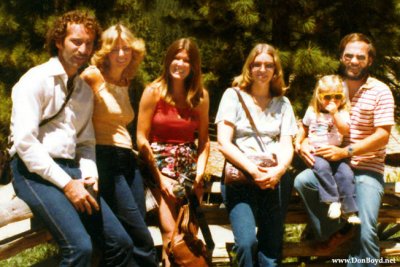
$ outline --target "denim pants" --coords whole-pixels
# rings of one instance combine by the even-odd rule
[[[281,262],[284,227],[284,223],[287,207],[290,199],[293,180],[289,175],[285,174],[274,190],[271,189],[263,190],[254,185],[227,185],[221,184],[221,192],[228,211],[231,225],[235,241],[234,249],[239,266],[245,266],[249,267],[258,266],[278,266]],[[256,227],[258,227],[258,231],[256,233]]]
[[[316,175],[319,181],[319,193],[320,201],[326,203],[338,202],[342,203],[341,207],[344,213],[353,213],[358,211],[355,199],[355,191],[354,174],[351,168],[347,162],[343,160],[330,162],[323,158],[322,157],[314,156],[315,162],[312,169]]]
[[[135,164],[135,159],[133,153],[130,149],[121,148],[114,146],[96,145],[96,156],[99,175],[100,194],[105,200],[116,215],[130,236],[133,242],[133,258],[136,266],[158,266],[157,256],[152,237],[145,222],[145,200],[142,176]]]
[[[384,191],[384,186],[383,175],[375,172],[363,170],[354,170],[356,186],[356,202],[359,210],[358,214],[362,223],[357,230],[353,245],[349,256],[350,262],[356,262],[360,259],[378,259],[380,256],[380,250],[378,242],[377,229],[377,221],[382,198]],[[319,199],[318,188],[319,184],[318,180],[311,169],[306,169],[297,176],[294,183],[295,188],[303,199],[307,212],[309,215],[311,224],[319,240],[326,240],[343,226],[345,222],[338,220],[332,220],[327,217],[327,212],[328,206],[318,201]],[[347,266],[367,266],[367,264],[361,264],[351,263]]]
[[[60,266],[90,266],[93,248],[93,244],[99,244],[103,252],[103,259],[102,266],[133,266],[132,253],[132,241],[109,207],[102,198],[98,198],[101,209],[92,215],[78,212],[60,189],[36,174],[29,172],[22,160],[16,157],[12,161],[11,166],[14,178],[13,185],[17,196],[26,202],[33,212],[45,225],[52,235],[59,247],[61,256]],[[76,163],[72,160],[59,159],[54,161],[74,179],[81,179],[81,173]]]

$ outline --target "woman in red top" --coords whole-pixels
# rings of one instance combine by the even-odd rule
[[[179,202],[173,191],[174,185],[180,182],[179,175],[183,174],[194,180],[194,189],[199,198],[202,193],[202,179],[204,174],[209,152],[208,121],[209,99],[207,91],[203,88],[201,80],[201,67],[199,51],[194,42],[189,39],[183,38],[172,43],[168,49],[164,62],[162,74],[145,89],[140,102],[138,118],[137,135],[138,148],[141,155],[150,167],[156,184],[152,190],[159,205],[159,217],[163,243],[163,256],[164,266],[171,266],[165,252],[166,247],[171,239],[175,224]],[[196,131],[198,135],[198,146],[194,144]]]

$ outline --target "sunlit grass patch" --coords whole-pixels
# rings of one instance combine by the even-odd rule
[[[46,259],[58,255],[58,247],[53,244],[48,243],[46,244],[42,244],[26,250],[8,259],[0,261],[0,266],[5,267],[26,267],[34,265],[39,263]]]

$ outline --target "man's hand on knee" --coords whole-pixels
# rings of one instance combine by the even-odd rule
[[[95,210],[99,210],[99,206],[97,202],[93,196],[85,189],[85,185],[84,181],[79,179],[79,180],[72,179],[64,188],[63,190],[66,196],[69,200],[79,212],[87,212],[90,216],[93,212],[93,207]]]

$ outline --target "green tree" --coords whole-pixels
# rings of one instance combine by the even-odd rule
[[[0,142],[4,142],[9,123],[10,105],[9,99],[12,86],[27,69],[46,60],[48,56],[43,47],[48,24],[57,16],[69,10],[79,8],[88,10],[96,15],[104,28],[121,21],[146,41],[147,55],[132,86],[134,92],[133,103],[137,105],[141,93],[145,85],[160,74],[165,49],[173,40],[183,37],[191,37],[198,43],[202,56],[202,66],[205,84],[211,94],[211,115],[215,114],[222,93],[230,84],[234,76],[239,74],[245,59],[250,50],[256,43],[265,42],[272,44],[279,49],[289,90],[286,95],[290,98],[298,116],[302,116],[309,100],[317,78],[321,75],[337,72],[339,64],[337,50],[340,39],[346,34],[352,32],[361,32],[371,36],[376,45],[378,53],[372,72],[373,75],[386,82],[391,87],[398,107],[400,99],[399,79],[400,73],[399,55],[400,39],[400,0],[340,0],[336,1],[316,0],[149,0],[104,0],[90,1],[68,0],[10,0],[0,2],[0,98]],[[396,117],[400,118],[400,109],[396,108]]]

